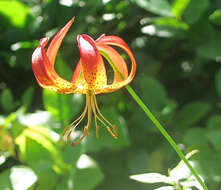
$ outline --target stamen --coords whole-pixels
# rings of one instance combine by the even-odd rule
[[[111,131],[110,127],[106,126],[108,132],[116,139],[117,139],[117,136]]]
[[[96,110],[94,102],[94,95],[92,95],[91,98],[91,106],[93,111],[95,124],[96,130],[96,137],[99,138],[99,126],[97,124],[97,117]]]
[[[92,119],[92,114],[91,99],[91,94],[92,94],[90,90],[89,93],[86,94],[87,103],[88,111],[88,124],[87,122],[88,132],[91,125]],[[88,134],[89,136],[89,133]]]
[[[86,104],[88,112],[88,122],[86,126],[84,128],[84,134],[79,139],[72,143],[72,146],[74,146],[79,143],[88,135],[89,135],[89,131],[91,124],[92,118],[92,114],[91,99],[91,92],[89,91],[86,95]]]
[[[113,131],[116,137],[118,137],[117,129],[116,125],[114,125],[112,126],[113,130]]]
[[[93,91],[88,91],[86,94],[86,105],[82,114],[69,125],[66,127],[65,128],[62,135],[67,137],[64,139],[69,140],[71,135],[71,134],[75,129],[81,122],[84,118],[87,112],[88,116],[88,120],[87,124],[84,128],[84,132],[82,136],[71,144],[74,146],[79,143],[88,135],[89,135],[89,130],[91,125],[92,119],[92,115],[94,115],[94,119],[96,130],[96,137],[99,138],[99,130],[100,126],[98,126],[98,120],[104,125],[113,138],[117,139],[118,137],[116,125],[112,125],[103,115],[99,109],[96,99],[95,94]]]
[[[66,140],[69,140],[70,138],[70,136],[74,129],[78,126],[85,116],[87,112],[87,103],[81,115],[70,124],[71,125],[66,126],[62,134],[64,136],[66,135]],[[67,135],[65,134],[67,133]]]
[[[62,136],[66,136],[65,135],[67,131],[70,127],[70,125],[68,125],[68,127],[67,125],[63,131]]]
[[[112,132],[110,127],[98,116],[97,117],[97,118],[106,128],[109,133],[116,139],[118,137],[115,135],[115,131],[113,132]],[[111,127],[113,127],[112,125]],[[115,129],[116,131],[116,128]]]
[[[71,128],[66,137],[67,142],[70,138],[70,136],[73,130]]]
[[[97,104],[96,98],[94,94],[93,95],[93,105],[95,106],[96,110],[98,113],[98,115],[95,115],[101,123],[103,123],[104,126],[106,126],[106,128],[111,135],[115,138],[116,138],[118,137],[116,125],[111,124],[103,115],[100,110]],[[110,127],[114,128],[113,129],[113,133],[112,131]]]
[[[95,95],[93,95],[94,101],[95,106],[97,111],[98,111],[98,113],[106,123],[107,123],[111,126],[113,126],[103,115],[100,110],[97,104],[96,98]]]
[[[84,133],[81,138],[77,140],[74,142],[73,141],[71,145],[74,146],[81,142],[88,134],[89,128],[89,126],[85,126],[84,129]]]
[[[78,118],[73,121],[70,125],[71,126],[76,125],[74,124],[78,122],[79,123],[78,121],[80,120],[81,122],[82,118],[84,118],[85,115],[87,111],[87,103],[86,105],[83,112],[82,113]]]

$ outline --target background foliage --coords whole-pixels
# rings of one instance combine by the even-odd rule
[[[123,189],[132,190],[156,189],[163,184],[152,184],[140,183],[129,178],[129,176],[143,173],[158,172],[167,176],[169,168],[174,168],[179,161],[178,157],[162,136],[139,108],[124,89],[110,94],[98,96],[98,101],[103,113],[118,127],[119,139],[115,141],[106,131],[101,129],[100,138],[96,140],[94,132],[76,147],[72,147],[61,139],[63,128],[73,120],[82,111],[84,103],[84,97],[75,95],[60,95],[41,89],[37,84],[31,68],[30,58],[41,37],[46,36],[52,37],[71,17],[76,16],[75,22],[63,43],[56,61],[56,68],[59,74],[70,80],[79,56],[76,41],[77,34],[86,33],[96,39],[102,34],[121,36],[130,46],[137,60],[138,68],[137,73],[132,85],[136,91],[174,138],[184,152],[188,152],[196,148],[200,151],[191,158],[194,166],[212,190],[219,190],[221,186],[221,106],[220,102],[221,94],[221,0],[122,0],[26,0],[0,0],[0,189],[28,190],[93,190],[119,190]]]

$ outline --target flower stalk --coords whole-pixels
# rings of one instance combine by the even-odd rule
[[[205,184],[199,176],[195,169],[192,167],[182,152],[179,148],[176,143],[173,139],[167,132],[164,128],[143,102],[140,98],[135,92],[130,85],[127,85],[126,88],[127,90],[140,107],[146,114],[148,117],[154,124],[161,133],[166,139],[176,152],[178,155],[183,161],[189,169],[193,175],[194,175],[196,179],[201,185],[204,190],[208,190],[207,186]]]
[[[205,184],[199,176],[195,169],[192,167],[181,150],[179,148],[176,143],[173,139],[167,132],[164,128],[156,118],[151,112],[141,99],[136,93],[130,85],[127,85],[125,86],[127,90],[132,97],[137,103],[140,107],[146,114],[148,118],[152,121],[157,128],[166,139],[172,147],[176,152],[180,158],[184,162],[196,179],[200,184],[202,186],[203,190],[208,190],[207,186]],[[120,71],[119,72],[118,68],[114,67],[114,64],[111,59],[105,52],[100,51],[100,52],[108,61],[115,71],[119,76],[122,80],[124,78]]]
[[[161,133],[166,139],[172,147],[176,152],[180,158],[184,162],[196,179],[200,184],[202,186],[203,190],[208,190],[207,186],[206,185],[199,176],[198,174],[190,164],[183,153],[179,148],[176,143],[173,139],[167,132],[164,128],[156,118],[151,112],[141,99],[136,93],[130,85],[126,85],[125,87],[134,100],[135,100],[140,107],[146,114],[147,116],[153,123]],[[118,74],[121,79],[124,79],[124,77],[118,69],[119,68],[114,67],[114,64],[109,56],[104,52],[100,51],[101,54],[106,58],[109,63],[113,68],[117,74]]]

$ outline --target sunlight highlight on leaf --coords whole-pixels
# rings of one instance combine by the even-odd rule
[[[29,8],[20,1],[13,0],[1,0],[0,3],[0,14],[4,14],[2,15],[9,19],[12,24],[17,27],[23,27],[25,25],[26,19],[27,16],[30,10],[29,9]]]

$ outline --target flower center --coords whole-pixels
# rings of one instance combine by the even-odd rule
[[[97,103],[95,95],[92,90],[88,90],[86,94],[86,105],[82,114],[69,125],[64,129],[63,134],[63,136],[67,139],[65,140],[69,140],[72,133],[75,129],[81,122],[85,117],[87,113],[87,120],[88,118],[87,124],[84,128],[84,132],[82,136],[78,139],[72,143],[72,147],[73,146],[77,144],[83,140],[88,134],[89,136],[89,131],[91,124],[93,115],[94,115],[94,119],[96,130],[96,136],[98,139],[99,135],[99,128],[98,121],[102,123],[105,128],[106,126],[107,131],[111,134],[113,138],[117,139],[118,136],[117,131],[116,125],[111,124],[103,115],[100,110]]]

